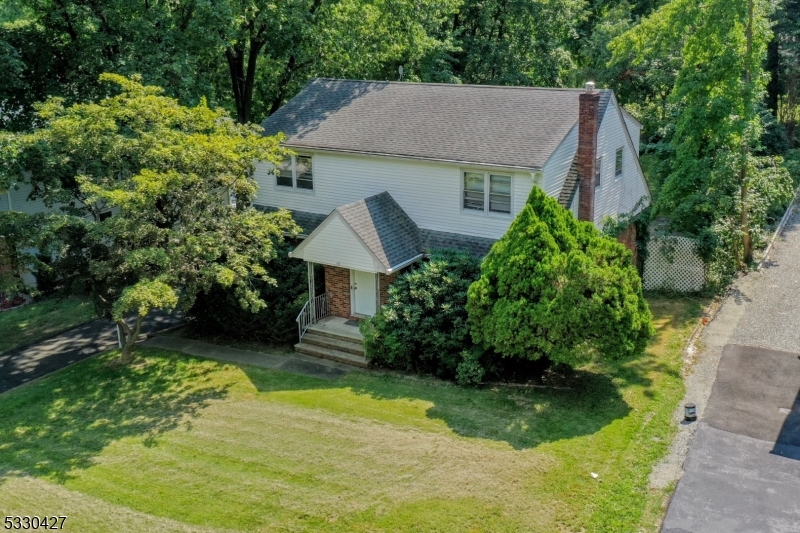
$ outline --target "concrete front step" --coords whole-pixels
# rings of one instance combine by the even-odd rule
[[[307,331],[306,335],[313,334],[334,339],[360,344],[364,342],[357,328],[352,326],[341,327],[334,323],[328,321],[324,320],[310,326]]]
[[[362,344],[349,340],[344,340],[340,338],[327,335],[320,335],[309,330],[301,339],[301,343],[319,346],[360,356],[364,356],[364,349]]]
[[[330,360],[362,368],[367,368],[367,360],[363,356],[354,354],[323,346],[301,342],[294,346],[296,352],[312,356]],[[305,342],[308,333],[302,338]]]

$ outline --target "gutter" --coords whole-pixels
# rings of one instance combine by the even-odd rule
[[[427,254],[421,253],[416,256],[393,267],[387,269],[385,273],[390,274],[405,267],[414,262],[422,258]]]

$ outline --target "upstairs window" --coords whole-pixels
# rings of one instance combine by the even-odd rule
[[[511,176],[497,175],[493,174],[489,176],[490,185],[489,192],[489,211],[509,214],[511,211]]]
[[[463,200],[462,207],[466,210],[506,214],[511,214],[511,185],[512,177],[508,175],[470,171],[465,171],[463,175]]]
[[[602,172],[602,168],[603,158],[599,156],[596,160],[595,175],[595,187],[598,188],[601,186]]]
[[[312,156],[304,155],[296,155],[284,159],[277,167],[276,184],[280,186],[300,189],[313,190]]]
[[[623,171],[623,148],[621,147],[617,149],[615,159],[615,177],[617,178],[621,176]]]
[[[484,173],[464,172],[464,200],[463,205],[464,209],[485,211],[485,177]]]

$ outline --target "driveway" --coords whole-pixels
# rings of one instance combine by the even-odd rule
[[[101,352],[118,346],[116,326],[109,321],[98,319],[36,343],[7,351],[0,355],[0,394],[13,388]],[[182,320],[179,315],[172,315],[162,312],[154,312],[145,319],[142,329],[142,334],[149,335],[167,328],[180,324]]]
[[[742,298],[746,299],[746,308],[737,322],[720,358],[716,377],[707,406],[701,416],[690,451],[684,464],[684,474],[679,482],[662,526],[662,533],[800,533],[800,214],[795,213],[787,225],[781,240],[774,245],[770,260],[756,281]]]

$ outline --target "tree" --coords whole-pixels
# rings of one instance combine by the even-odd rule
[[[209,290],[215,285],[233,289],[242,308],[255,312],[267,305],[249,283],[253,277],[274,284],[266,268],[284,234],[298,231],[287,211],[267,215],[249,206],[258,188],[252,174],[256,160],[277,162],[287,153],[279,147],[280,137],[262,137],[259,127],[237,124],[222,111],[209,109],[203,102],[192,108],[180,106],[174,99],[163,96],[161,88],[142,85],[139,79],[104,73],[100,80],[117,86],[120,93],[94,104],[76,104],[65,108],[61,99],[54,98],[37,107],[37,116],[44,126],[29,134],[17,134],[12,141],[13,149],[0,167],[5,175],[30,171],[34,194],[59,209],[42,218],[39,243],[41,250],[75,266],[71,276],[78,277],[93,296],[100,315],[114,320],[124,333],[121,361],[128,364],[144,317],[153,309],[189,308],[199,292]],[[133,327],[124,318],[132,311],[137,315]]]
[[[642,352],[652,334],[651,314],[643,297],[641,280],[631,261],[632,254],[619,243],[602,235],[590,222],[580,222],[538,188],[534,188],[525,207],[516,218],[505,235],[495,244],[481,266],[481,277],[469,287],[467,308],[473,340],[485,348],[494,350],[504,357],[535,360],[545,357],[553,362],[576,366],[589,360],[594,355],[602,358],[617,359]]]
[[[700,4],[687,0],[671,0],[637,26],[611,43],[615,57],[634,55],[640,61],[678,45],[682,62],[671,97],[678,110],[674,131],[669,141],[675,150],[668,175],[658,197],[657,210],[673,214],[673,228],[695,235],[723,230],[735,233],[735,238],[726,240],[733,246],[730,252],[740,268],[752,260],[753,232],[758,229],[750,218],[760,202],[782,203],[791,186],[787,174],[781,170],[781,161],[755,157],[764,128],[760,111],[768,78],[763,67],[767,46],[772,37],[769,20],[773,4],[765,0],[714,0]],[[754,190],[753,186],[766,180],[753,180],[755,169],[762,173],[774,169],[773,180],[781,184],[776,198],[767,196],[769,191]]]

